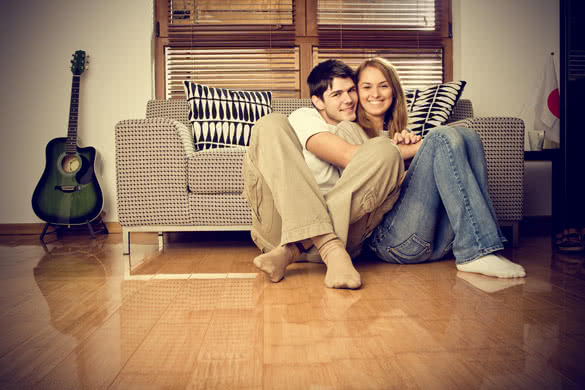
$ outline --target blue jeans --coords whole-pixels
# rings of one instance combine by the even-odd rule
[[[433,130],[426,136],[411,163],[404,181],[399,198],[392,210],[386,213],[382,222],[368,239],[367,245],[380,259],[394,263],[407,264],[438,260],[452,251],[459,265],[503,248],[503,244],[506,240],[500,231],[488,191],[487,169],[483,147],[480,137],[472,130],[465,128],[442,127]]]

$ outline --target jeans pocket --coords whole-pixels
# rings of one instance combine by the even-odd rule
[[[395,261],[401,264],[411,264],[423,262],[427,260],[431,254],[431,244],[413,233],[409,238],[397,246],[393,247],[388,247],[385,252]]]

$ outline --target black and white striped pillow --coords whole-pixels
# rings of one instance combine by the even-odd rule
[[[192,123],[194,140],[196,150],[223,147],[248,146],[252,127],[259,118],[271,112],[272,95],[271,91],[243,91],[212,87],[184,80],[185,95],[189,106],[188,120]]]
[[[466,81],[458,81],[454,82],[447,82],[423,89],[405,89],[408,111],[408,129],[413,132],[424,137],[432,128],[441,126],[445,124],[461,95],[466,84]]]

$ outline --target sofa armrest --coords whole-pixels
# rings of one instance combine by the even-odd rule
[[[153,119],[125,120],[120,122],[115,126],[117,196],[119,219],[121,226],[163,225],[168,224],[176,225],[181,224],[188,225],[191,221],[189,210],[188,195],[187,161],[190,154],[194,153],[193,145],[189,146],[190,130],[185,126],[176,120],[157,118]]]
[[[189,189],[192,193],[203,195],[223,194],[227,193],[234,194],[238,194],[242,193],[244,186],[242,174],[242,166],[248,147],[240,146],[230,148],[216,148],[204,150],[192,154],[188,159],[189,183]]]
[[[523,213],[523,189],[524,167],[524,123],[522,119],[510,117],[475,117],[447,124],[452,127],[461,126],[471,128],[479,134],[483,142],[488,170],[489,192],[499,221],[521,221]]]

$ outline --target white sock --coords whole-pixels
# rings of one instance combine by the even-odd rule
[[[526,274],[524,268],[520,265],[512,262],[500,255],[488,254],[472,261],[462,264],[457,264],[457,269],[461,271],[468,272],[479,273],[484,275],[502,278],[506,278],[525,277]]]

